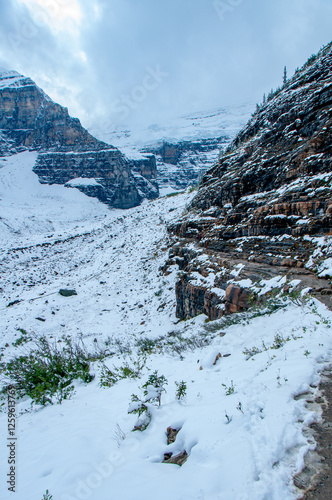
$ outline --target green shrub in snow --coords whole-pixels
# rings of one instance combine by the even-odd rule
[[[164,391],[165,393],[165,387],[168,383],[166,379],[163,375],[159,376],[158,371],[154,371],[149,377],[149,379],[142,385],[143,397],[140,397],[135,394],[132,394],[131,399],[131,403],[128,410],[128,414],[135,414],[139,416],[133,430],[138,430],[143,431],[148,427],[152,417],[151,412],[152,406],[161,406],[161,396]]]
[[[94,377],[90,373],[90,364],[92,356],[87,353],[83,344],[74,344],[70,338],[64,337],[58,342],[50,342],[45,336],[34,339],[35,348],[28,352],[17,356],[2,365],[2,377],[4,384],[2,391],[3,394],[7,392],[8,387],[14,387],[18,397],[29,396],[33,402],[44,405],[53,403],[54,399],[59,403],[69,398],[74,389],[72,384],[74,380],[79,379],[86,383],[91,382]]]

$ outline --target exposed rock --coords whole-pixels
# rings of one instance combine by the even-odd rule
[[[184,451],[174,456],[173,457],[172,453],[168,453],[164,454],[164,458],[163,463],[174,464],[181,466],[187,461],[188,457],[188,455],[186,451]]]
[[[166,432],[167,436],[167,443],[168,445],[174,442],[175,442],[176,438],[177,435],[180,430],[181,429],[173,429],[172,427],[168,427]]]
[[[305,234],[326,234],[331,229],[332,177],[332,134],[331,130],[332,120],[332,53],[330,44],[320,54],[314,63],[305,66],[272,98],[256,113],[220,159],[218,164],[207,172],[203,179],[202,186],[191,204],[192,209],[199,213],[201,223],[189,216],[179,223],[176,229],[176,233],[189,236],[193,223],[206,232],[205,236],[224,241],[246,236],[275,236],[287,234],[296,237]],[[210,216],[218,220],[208,226],[204,222],[207,209]]]
[[[128,208],[138,205],[145,198],[153,199],[159,195],[158,186],[156,182],[156,168],[155,161],[151,156],[142,161],[128,161],[119,150],[96,139],[83,128],[78,119],[70,117],[67,109],[53,102],[30,78],[26,78],[15,72],[1,72],[0,80],[0,155],[14,154],[25,149],[41,151],[34,170],[42,183],[53,184],[61,184],[78,189],[90,196],[96,197],[101,201],[117,208]]]
[[[226,288],[225,303],[225,313],[234,313],[242,311],[248,308],[250,292],[249,290],[236,285],[231,284]]]
[[[216,357],[214,363],[213,361],[213,366],[215,366],[220,358],[224,356],[221,355],[221,353],[218,353]]]
[[[219,319],[223,314],[222,309],[218,307],[223,301],[214,293],[202,286],[198,286],[190,283],[188,275],[184,275],[176,284],[176,317],[183,319],[191,318],[203,313],[207,315],[210,319]]]
[[[20,303],[22,301],[20,300],[16,300],[12,301],[9,303],[8,304],[6,307],[11,307],[15,305]]]
[[[230,138],[226,135],[216,137],[187,140],[182,140],[171,142],[164,141],[160,144],[142,149],[142,153],[152,153],[157,157],[158,178],[161,185],[169,185],[175,189],[184,189],[191,184],[196,184],[206,169],[211,166],[218,157],[220,148],[229,144]]]
[[[76,290],[72,289],[60,289],[59,292],[60,295],[66,297],[77,295],[77,294]]]

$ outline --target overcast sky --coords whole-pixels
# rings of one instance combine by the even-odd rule
[[[55,100],[68,108],[71,115],[79,117],[85,126],[93,126],[97,122],[111,128],[116,125],[131,124],[137,127],[159,122],[174,115],[179,115],[198,110],[205,111],[240,103],[261,101],[263,93],[281,84],[284,66],[287,66],[289,76],[315,52],[332,39],[332,0],[76,0],[0,0],[0,65],[12,69],[29,76]]]

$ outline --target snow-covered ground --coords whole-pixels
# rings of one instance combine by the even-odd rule
[[[303,457],[314,445],[306,429],[320,415],[306,405],[305,399],[316,394],[321,371],[331,363],[332,347],[331,326],[332,314],[318,301],[297,299],[272,313],[253,317],[249,313],[208,323],[205,316],[179,322],[175,316],[175,284],[178,272],[175,266],[167,277],[159,270],[167,258],[169,239],[165,224],[183,212],[192,195],[187,193],[158,199],[126,211],[112,210],[72,188],[40,185],[31,170],[35,160],[35,153],[24,153],[7,159],[0,170],[1,262],[0,345],[5,361],[29,350],[31,344],[12,346],[22,331],[60,341],[64,335],[84,342],[88,350],[107,348],[110,355],[102,361],[108,368],[143,365],[138,378],[123,378],[109,388],[100,387],[101,361],[92,363],[95,379],[89,384],[75,382],[75,393],[61,404],[31,407],[28,399],[17,402],[16,493],[12,495],[4,479],[0,486],[0,499],[41,500],[47,488],[55,500],[154,500],[290,500],[298,497],[291,479],[303,466]],[[141,395],[140,388],[155,369],[169,381],[160,406],[152,409],[152,421],[144,432],[132,432],[137,416],[127,413],[132,394]],[[6,403],[0,415],[1,440],[0,467],[4,477],[9,472]],[[182,467],[162,463],[165,454],[185,451],[190,455]],[[176,397],[176,382],[186,382],[187,394],[180,402]],[[167,445],[166,430],[170,426],[180,430],[173,444]],[[58,293],[62,288],[75,289],[78,295],[64,297]],[[141,346],[148,338],[150,347],[143,353]]]

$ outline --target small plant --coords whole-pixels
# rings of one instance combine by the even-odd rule
[[[21,336],[15,340],[12,344],[14,347],[18,347],[32,340],[31,335],[30,337],[28,333],[26,330],[22,329],[18,329],[18,330],[21,334]]]
[[[126,435],[122,430],[118,423],[116,425],[116,429],[114,435],[115,440],[117,441],[118,447],[120,447],[122,441],[124,441],[126,437]]]
[[[103,363],[101,370],[100,380],[99,383],[100,387],[108,388],[109,387],[113,386],[119,379],[116,373],[115,373],[111,370],[105,365]]]
[[[279,368],[277,376],[277,380],[278,386],[281,386],[280,379],[281,379],[280,374],[280,370]]]
[[[196,185],[191,184],[188,190],[188,193],[192,193],[192,192],[197,190],[198,188],[198,186]]]
[[[43,496],[42,500],[52,500],[53,498],[53,497],[49,492],[47,489],[46,492]]]
[[[141,351],[148,354],[152,354],[154,351],[156,347],[156,341],[148,338],[141,338],[143,339],[139,339],[136,344],[140,349],[140,351]]]
[[[236,408],[238,410],[242,413],[244,414],[243,407],[241,402],[239,402]]]
[[[177,386],[176,394],[176,398],[180,401],[184,400],[186,396],[187,388],[186,382],[182,380],[181,382],[175,382],[176,388]]]
[[[271,347],[271,349],[279,349],[285,345],[286,341],[290,340],[289,338],[285,339],[284,339],[282,335],[278,334],[276,334],[274,338],[274,341]]]
[[[139,377],[146,363],[146,354],[141,352],[136,360],[129,358],[131,365],[126,361],[123,366],[117,367],[109,368],[102,362],[102,366],[99,385],[102,387],[110,387],[114,385],[121,379],[129,378],[134,379]]]
[[[228,388],[225,384],[222,384],[222,385],[225,389],[226,396],[228,396],[234,394],[235,390],[234,383],[233,385],[233,381],[232,379],[231,384]]]
[[[257,354],[261,353],[262,351],[258,348],[254,346],[250,349],[245,348],[243,351],[243,353],[246,357],[246,360],[250,359],[252,357]]]
[[[133,430],[137,430],[144,431],[148,426],[152,419],[151,411],[154,406],[161,406],[161,393],[166,391],[164,386],[168,383],[166,379],[163,375],[159,376],[158,371],[154,371],[149,377],[146,383],[142,385],[143,397],[141,398],[135,394],[132,394],[131,399],[131,403],[128,410],[129,414],[133,413],[138,415],[138,419]]]
[[[147,397],[149,401],[158,402],[158,406],[162,405],[161,404],[161,394],[167,390],[163,387],[168,384],[167,379],[163,375],[159,376],[157,370],[150,375],[148,381],[141,387],[145,390],[143,392],[145,397]]]
[[[225,410],[226,425],[227,424],[229,424],[232,420],[232,416],[229,416]]]
[[[306,350],[304,353],[304,354],[307,358],[310,354],[310,351]]]

